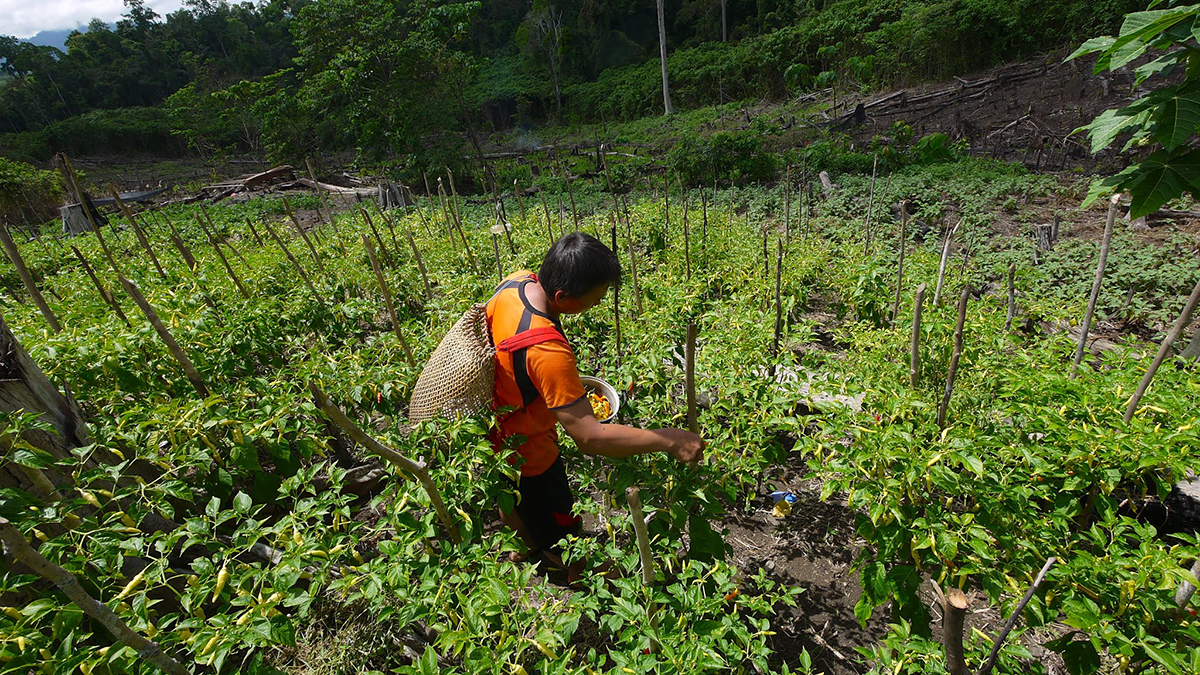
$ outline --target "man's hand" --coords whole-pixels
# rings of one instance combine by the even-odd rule
[[[656,432],[666,438],[669,443],[667,452],[676,459],[684,463],[693,464],[700,462],[703,458],[703,453],[706,443],[701,437],[689,431],[680,429],[661,429]]]

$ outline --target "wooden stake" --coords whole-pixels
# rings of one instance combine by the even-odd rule
[[[685,238],[685,254],[686,276],[690,282],[691,276],[690,241],[690,229],[688,216],[689,206],[688,200],[686,194],[683,195],[683,226]]]
[[[305,232],[291,208],[286,198],[283,198],[283,203],[288,216],[297,231],[308,247],[313,258],[317,265],[319,271],[324,275],[325,271],[323,264],[311,240]]]
[[[15,243],[12,239],[6,226],[0,226],[0,240],[9,258],[14,265],[27,291],[53,331],[57,333],[61,332],[62,328],[56,316],[46,302],[24,262]]]
[[[493,243],[495,257],[496,267],[498,275],[498,278],[502,283],[504,278],[503,269],[500,256],[498,242],[498,236],[494,231],[490,233]]]
[[[638,276],[637,258],[633,243],[632,231],[629,221],[626,221],[628,251],[631,261],[631,269],[635,298],[635,305],[639,318],[643,312],[642,300]]]
[[[1127,425],[1132,419],[1138,405],[1148,388],[1159,367],[1170,351],[1173,344],[1190,321],[1192,315],[1200,299],[1200,281],[1198,281],[1187,301],[1183,310],[1170,332],[1161,344],[1157,354],[1130,401],[1124,415],[1124,421]]]
[[[173,658],[162,652],[158,644],[151,641],[134,631],[109,608],[89,595],[75,576],[65,569],[53,563],[32,548],[18,529],[8,519],[0,518],[0,539],[9,553],[44,579],[52,583],[85,614],[101,625],[123,645],[129,648],[161,670],[172,675],[188,675],[189,671]]]
[[[431,297],[433,290],[427,274],[423,259],[412,235],[410,227],[406,223],[405,228],[405,233],[418,265],[419,270],[426,290],[426,297]],[[380,212],[384,219],[388,224],[391,229],[392,221],[386,212]]]
[[[151,245],[142,229],[139,225],[133,213],[120,197],[115,188],[110,187],[110,191],[116,203],[130,224],[135,233],[136,238],[143,249],[147,253],[158,273],[164,281],[168,279],[167,275],[159,261]]]
[[[1001,632],[995,640],[987,660],[977,673],[977,675],[988,675],[995,666],[1001,646],[1015,625],[1016,621],[1033,596],[1037,589],[1043,581],[1048,571],[1056,562],[1056,557],[1049,557],[1033,582],[1006,622]]]
[[[396,257],[389,253],[383,243],[383,241],[369,214],[366,209],[360,206],[359,209],[375,238],[379,246],[380,254],[392,261],[392,267],[395,268]]]
[[[80,203],[85,215],[103,250],[107,259],[115,272],[119,275],[122,273],[93,215],[91,202],[87,198],[78,182],[78,178],[71,162],[64,153],[61,157],[71,187]]]
[[[573,194],[573,189],[569,173],[564,163],[560,162],[560,167],[562,168],[564,181],[565,181],[570,201],[575,231],[580,231],[581,227],[578,212]]]
[[[1069,376],[1069,380],[1075,378],[1085,350],[1092,320],[1103,280],[1112,232],[1116,217],[1116,211],[1121,197],[1119,193],[1110,199],[1107,221],[1103,235],[1092,288]]]
[[[552,218],[548,209],[548,205],[545,199],[543,191],[539,189],[538,194],[540,200],[543,207],[546,220],[546,228],[551,246],[555,243],[556,239],[552,226]]]
[[[90,263],[76,247],[72,246],[70,248],[83,267],[85,271],[95,286],[101,298],[128,327],[132,327],[130,322],[120,306],[116,301],[112,294],[100,281]]]
[[[873,164],[869,195],[868,207],[865,220],[864,229],[865,236],[864,243],[864,251],[869,250],[871,245],[871,221],[875,191],[876,176],[878,160],[878,155],[873,156]]]
[[[935,306],[940,306],[940,300],[944,281],[947,262],[951,245],[954,235],[962,221],[960,219],[946,235],[941,256],[939,271],[935,292],[934,303]]]
[[[633,486],[626,489],[626,495],[630,510],[638,548],[642,571],[642,583],[648,599],[647,613],[653,633],[650,640],[650,653],[656,652],[659,648],[657,640],[657,620],[656,605],[653,599],[653,588],[655,573],[654,563],[650,547],[648,534],[638,488]]]
[[[664,244],[669,240],[670,224],[669,182],[669,178],[668,174],[664,172],[664,213],[665,217],[664,234]]]
[[[619,369],[622,359],[622,340],[620,320],[620,305],[619,292],[620,288],[619,285],[613,287],[614,319],[614,323],[616,350],[616,360]],[[619,250],[617,239],[617,229],[616,220],[612,213],[610,213],[610,228],[611,234],[612,252],[616,255]]]
[[[430,476],[424,461],[413,461],[395,450],[384,445],[366,433],[356,424],[311,381],[308,385],[317,406],[332,422],[346,432],[355,442],[406,472],[416,477],[427,493],[434,511],[453,543],[462,543],[461,535],[443,500],[440,492]]]
[[[771,369],[772,380],[775,375],[782,336],[783,322],[781,295],[782,266],[783,256],[783,239],[777,239],[777,254],[775,276],[775,304],[776,312],[774,334],[771,356],[773,361]]]
[[[898,317],[901,296],[903,285],[903,270],[906,248],[906,229],[908,217],[907,210],[907,201],[901,202],[902,214],[902,219],[899,238],[900,249],[897,274],[897,284],[895,297],[891,315],[891,322],[894,324]]]
[[[221,243],[236,255],[243,265],[249,265],[244,257],[232,244],[227,238],[216,239],[215,235],[219,230],[205,207],[200,204],[200,210],[208,224],[211,234],[211,238]]]
[[[1010,332],[1013,320],[1015,316],[1015,273],[1016,263],[1012,262],[1009,267],[1007,279],[1008,279],[1008,298],[1006,319],[1004,327],[1004,333]]]
[[[214,249],[231,279],[244,299],[249,299],[250,296],[244,287],[241,281],[222,252],[213,234],[205,224],[199,214],[196,214],[196,219],[202,230],[205,234],[210,244]]]
[[[462,229],[462,219],[456,187],[452,171],[447,166],[446,169],[453,198],[453,214],[455,222],[461,233]]]
[[[262,239],[259,235],[250,218],[248,216],[246,219],[246,223],[250,231],[254,237],[260,249],[265,245]]]
[[[697,326],[693,323],[689,323],[686,334],[685,357],[685,387],[686,393],[688,428],[694,434],[699,434],[695,384],[695,356],[697,333]]]
[[[967,304],[970,294],[970,288],[963,288],[958,305],[958,317],[954,337],[955,343],[947,376],[944,394],[938,413],[938,427],[944,429],[958,364],[962,353],[963,337]]]
[[[119,275],[119,281],[150,322],[171,353],[184,370],[185,375],[202,398],[208,398],[209,391],[189,358],[160,319],[153,307],[149,304],[135,283]]]
[[[310,158],[306,156],[305,162],[310,178],[314,184],[314,190],[318,193],[319,201],[326,209],[328,216],[328,221],[323,218],[319,207],[317,210],[318,218],[324,222],[330,222],[336,234],[336,226],[333,222],[333,213],[326,194],[319,186]]]
[[[706,193],[701,189],[702,205],[702,258],[706,258],[706,253],[707,231],[708,220],[707,207],[707,202]],[[714,189],[714,200],[716,199],[715,188]]]
[[[405,354],[406,359],[410,368],[415,369],[416,363],[410,346],[404,336],[399,323],[390,291],[378,260],[365,232],[361,237],[385,301],[385,305],[395,333]]]
[[[1175,594],[1174,599],[1176,606],[1181,608],[1187,605],[1196,591],[1196,586],[1188,581],[1182,581]],[[1190,571],[1193,577],[1200,577],[1200,560],[1196,560],[1191,567]]]
[[[314,297],[319,304],[324,304],[321,298],[311,280],[299,262],[291,252],[283,241],[270,225],[264,220],[263,225],[267,232],[285,254],[303,280],[309,288]]]
[[[791,200],[791,188],[790,171],[791,169],[790,164],[786,166],[785,177],[785,240],[790,244],[790,222]]]
[[[915,389],[918,385],[920,370],[919,348],[923,302],[927,287],[925,283],[921,283],[916,291],[914,301],[914,309],[910,348],[910,386]]]
[[[514,178],[513,183],[515,196],[518,202],[521,214],[522,222],[526,220],[527,216],[521,192],[518,185],[518,180]]]
[[[971,601],[959,588],[951,588],[946,594],[943,604],[943,620],[944,648],[947,672],[951,675],[967,675],[968,670],[965,662],[963,644],[964,619],[971,605]]]

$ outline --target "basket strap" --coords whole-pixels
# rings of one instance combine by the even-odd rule
[[[500,342],[496,349],[500,352],[511,353],[538,344],[554,341],[567,343],[566,339],[558,329],[552,326],[544,326],[523,331]]]

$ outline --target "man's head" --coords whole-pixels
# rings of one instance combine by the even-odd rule
[[[569,314],[580,313],[598,304],[610,286],[620,286],[621,268],[617,255],[596,238],[582,232],[575,232],[563,236],[551,247],[544,259],[538,274],[540,283],[548,298],[559,312]]]

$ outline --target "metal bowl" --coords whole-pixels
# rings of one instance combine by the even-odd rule
[[[606,418],[598,420],[602,423],[610,422],[615,419],[620,407],[620,397],[617,391],[613,386],[601,379],[589,376],[581,376],[580,378],[585,390],[588,394],[597,393],[607,398],[611,407],[611,414]]]

